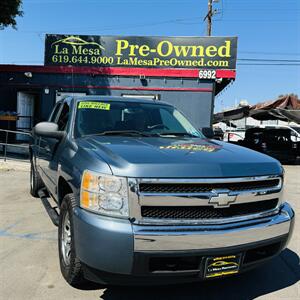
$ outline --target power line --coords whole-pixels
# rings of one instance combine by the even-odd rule
[[[300,56],[300,51],[299,53],[293,52],[294,53],[288,52],[290,53],[284,52],[274,52],[258,51],[239,51],[239,53],[252,54],[270,55],[276,55],[293,56]]]
[[[297,23],[299,22],[299,18],[291,19],[293,18],[283,19],[265,19],[267,18],[259,19],[251,18],[253,19],[248,19],[242,18],[244,19],[237,19],[231,18],[229,19],[223,19],[222,22],[226,22],[230,23],[233,22],[233,23],[240,22],[260,22],[265,23],[263,22],[270,23]],[[219,22],[221,20],[214,20]]]
[[[257,62],[255,61],[260,62],[285,62],[287,63],[290,62],[288,63],[299,62],[300,64],[300,60],[281,59],[268,59],[252,58],[241,58],[236,60],[241,61],[250,61]]]
[[[262,63],[265,65],[283,65],[281,64],[288,65],[296,65],[300,64],[300,60],[298,59],[273,59],[255,58],[240,58],[236,60],[239,61],[244,62],[246,63],[238,63],[241,65],[245,64],[246,65],[256,65]],[[28,62],[40,62],[36,60],[35,61],[31,60],[33,61],[25,61]],[[16,62],[15,60],[14,62]]]
[[[292,63],[294,64],[288,63],[237,63],[238,66],[243,66],[241,65],[248,66],[290,66],[294,67],[296,66],[300,66],[300,62],[299,64],[297,63],[298,64]]]
[[[296,67],[300,66],[300,63],[286,63],[282,62],[284,63],[237,63],[237,66],[291,66],[293,67],[298,66]],[[24,64],[28,63],[40,65],[40,64],[44,64],[42,60],[27,60],[21,61],[21,60],[19,61],[4,62],[0,62],[2,64]]]
[[[165,21],[155,22],[140,23],[124,24],[120,24],[111,26],[101,27],[102,28],[94,27],[85,27],[87,28],[79,27],[65,28],[61,29],[41,30],[30,30],[18,31],[21,33],[45,33],[57,31],[71,31],[75,30],[78,32],[91,31],[89,32],[95,31],[99,32],[100,31],[106,31],[118,29],[123,28],[121,29],[134,28],[152,26],[161,25],[171,23],[180,23],[185,21],[194,20],[198,20],[202,18],[200,17],[191,17],[189,18],[182,18],[170,19]]]

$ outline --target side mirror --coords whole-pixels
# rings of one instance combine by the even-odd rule
[[[206,138],[212,139],[214,137],[214,133],[212,129],[213,128],[208,127],[204,127],[200,130],[202,130],[202,132]]]
[[[33,129],[33,134],[37,136],[49,138],[52,138],[60,140],[61,139],[65,136],[65,132],[64,131],[60,131],[58,130],[58,126],[56,123],[50,122],[39,122]]]

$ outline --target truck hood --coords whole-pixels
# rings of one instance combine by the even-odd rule
[[[176,138],[165,137],[161,138],[153,137],[99,136],[90,136],[77,139],[78,147],[82,148],[87,155],[91,155],[106,162],[114,175],[131,177],[189,178],[238,177],[268,175],[277,175],[282,173],[282,169],[280,163],[276,160],[268,156],[246,148],[227,143],[214,140],[195,138]]]

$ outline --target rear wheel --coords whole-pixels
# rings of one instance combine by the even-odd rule
[[[34,167],[33,161],[31,159],[30,177],[30,192],[32,196],[38,198],[38,191],[44,187],[44,185],[40,176],[36,171]]]
[[[63,276],[68,283],[72,286],[77,288],[81,288],[85,286],[88,282],[83,275],[82,266],[80,261],[76,255],[75,248],[74,237],[73,214],[76,203],[75,198],[73,194],[67,194],[64,198],[60,208],[60,216],[58,232],[58,245],[60,265],[61,271]]]

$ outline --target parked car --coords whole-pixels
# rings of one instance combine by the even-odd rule
[[[88,280],[108,284],[156,284],[189,282],[224,277],[242,272],[262,264],[280,253],[287,245],[293,231],[294,213],[290,205],[282,197],[284,171],[279,162],[268,156],[239,146],[207,138],[190,123],[179,111],[169,104],[159,101],[103,96],[71,97],[57,103],[48,121],[40,123],[34,127],[34,144],[30,146],[31,158],[30,186],[32,195],[40,197],[53,223],[58,225],[58,247],[60,267],[63,276],[71,286],[83,287]],[[50,205],[48,197],[53,197],[58,209]]]
[[[300,142],[300,126],[291,126],[293,125],[290,126],[292,133],[291,132],[292,140],[294,141]],[[295,140],[294,139],[295,137]]]
[[[227,142],[237,142],[244,139],[245,135],[245,131],[228,131],[224,133],[224,135],[223,140]]]
[[[293,132],[288,128],[272,128],[266,127],[264,128],[258,127],[246,130],[245,139],[238,142],[238,144],[243,146],[269,155],[285,163],[294,163],[300,155],[300,142],[293,141]]]
[[[214,127],[213,129],[214,135],[213,137],[214,139],[223,141],[224,137],[224,131],[219,127]]]

